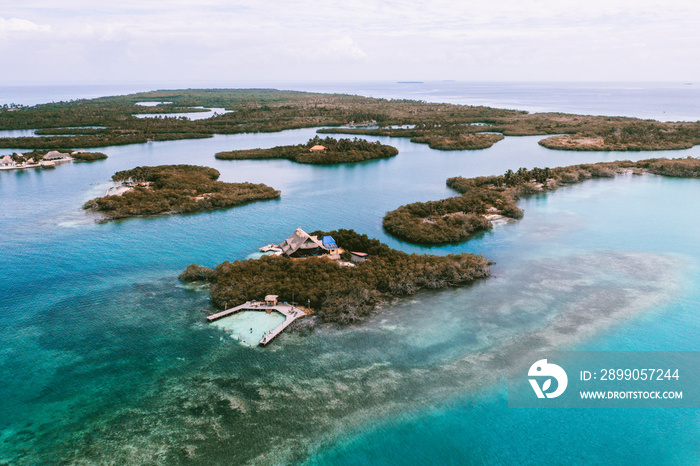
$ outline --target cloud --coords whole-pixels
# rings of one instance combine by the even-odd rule
[[[348,36],[345,36],[331,41],[326,49],[327,54],[342,59],[346,59],[359,60],[366,59],[368,56],[352,38]]]
[[[13,79],[20,80],[37,75],[32,67],[40,56],[42,68],[72,63],[80,76],[100,78],[107,74],[115,79],[157,79],[174,76],[184,79],[206,73],[219,78],[284,76],[291,79],[348,79],[355,75],[364,79],[392,79],[409,75],[416,79],[549,79],[556,75],[557,79],[689,79],[700,72],[700,32],[694,23],[700,15],[700,3],[685,1],[670,3],[659,0],[535,0],[494,0],[490,2],[442,0],[384,0],[326,1],[307,0],[255,2],[251,0],[126,0],[97,3],[92,0],[34,0],[30,2],[9,2],[0,19],[0,53],[16,62]]]
[[[11,32],[50,32],[52,28],[48,25],[41,25],[27,20],[15,18],[7,19],[0,17],[0,33]]]

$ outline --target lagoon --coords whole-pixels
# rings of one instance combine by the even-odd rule
[[[268,333],[276,328],[285,321],[285,316],[278,312],[274,311],[270,313],[261,310],[259,311],[248,311],[242,312],[215,321],[211,324],[222,329],[235,340],[243,343],[248,346],[257,346],[260,340]]]
[[[231,112],[223,108],[207,108],[201,107],[190,107],[194,109],[203,109],[207,111],[191,112],[169,113],[137,114],[132,115],[138,118],[186,118],[190,120],[198,120],[207,119],[216,115],[220,115]],[[138,105],[151,107],[154,105],[144,105],[149,104],[153,102],[141,102],[135,104]],[[162,102],[156,102],[153,104],[157,105]]]

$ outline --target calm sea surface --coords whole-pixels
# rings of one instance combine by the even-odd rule
[[[446,177],[499,174],[508,169],[654,157],[700,157],[700,147],[683,151],[648,153],[591,153],[552,151],[537,145],[538,137],[508,137],[487,150],[444,152],[397,138],[369,138],[397,146],[401,153],[392,160],[314,168],[285,161],[217,161],[213,156],[217,151],[300,143],[314,136],[314,128],[269,134],[248,134],[104,148],[108,160],[60,165],[55,170],[0,172],[0,228],[4,274],[0,289],[0,463],[33,465],[65,463],[188,464],[292,463],[329,464],[699,464],[700,410],[509,410],[503,373],[480,364],[480,355],[510,356],[535,351],[547,348],[609,350],[700,350],[700,222],[699,181],[648,176],[595,180],[520,201],[526,217],[459,246],[419,247],[388,237],[381,229],[382,214],[402,204],[454,195],[445,185]],[[495,261],[492,277],[467,288],[424,293],[386,305],[364,324],[346,328],[322,327],[307,335],[287,333],[266,349],[239,344],[217,327],[204,324],[201,310],[208,307],[208,292],[180,285],[176,275],[191,263],[213,266],[225,260],[244,259],[264,244],[281,241],[295,229],[352,228],[407,252],[477,252]],[[164,163],[202,164],[218,169],[224,181],[264,182],[282,191],[282,198],[218,212],[96,224],[80,207],[86,200],[103,194],[114,171]],[[487,85],[467,91],[455,83],[432,83],[433,99],[526,108],[654,117],[655,102],[663,102],[670,119],[700,119],[693,86],[644,87],[625,107],[629,89],[604,88],[612,97],[591,97],[594,86],[519,89],[518,85]],[[29,103],[92,96],[94,91],[77,88],[0,89],[0,100]],[[355,85],[356,94],[427,99],[419,84]],[[564,335],[552,331],[558,318],[587,315]],[[100,88],[100,96],[119,93],[121,88]]]

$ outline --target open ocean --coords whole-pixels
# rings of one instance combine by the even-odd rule
[[[572,152],[548,150],[536,144],[541,137],[508,137],[488,149],[476,151],[436,151],[400,138],[368,137],[400,148],[396,158],[351,165],[309,166],[282,160],[222,161],[213,158],[218,151],[301,143],[314,136],[314,128],[267,134],[244,134],[103,148],[108,160],[60,165],[54,170],[0,172],[0,229],[4,275],[0,287],[0,464],[407,464],[609,464],[700,465],[700,409],[508,409],[505,374],[479,364],[480,356],[512,357],[514,348],[535,353],[559,316],[586,315],[576,326],[547,340],[548,348],[585,350],[700,351],[700,208],[700,181],[644,175],[593,180],[519,201],[526,215],[463,244],[420,248],[385,235],[380,224],[384,213],[400,205],[455,195],[445,185],[446,177],[500,174],[509,169],[656,157],[700,157],[700,148],[660,152]],[[348,327],[322,326],[310,334],[286,333],[265,349],[239,343],[216,326],[206,325],[201,310],[209,307],[207,291],[181,285],[176,276],[191,262],[212,267],[225,260],[245,259],[261,246],[284,239],[298,227],[308,230],[352,228],[407,252],[442,254],[475,251],[495,261],[492,277],[465,288],[423,293],[385,305],[365,323]],[[574,113],[633,116],[663,120],[700,121],[700,100],[696,86],[688,84],[531,84],[526,83],[327,83],[217,83],[217,87],[272,87]],[[193,162],[218,169],[223,181],[263,182],[282,191],[282,198],[215,212],[98,224],[80,208],[86,200],[103,195],[113,172],[137,166]],[[0,103],[27,104],[193,85],[183,86],[70,86],[0,87]]]

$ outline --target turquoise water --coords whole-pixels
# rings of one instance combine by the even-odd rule
[[[275,311],[270,313],[261,310],[259,311],[250,311],[240,312],[231,316],[216,320],[212,325],[219,327],[227,334],[227,336],[248,346],[256,346],[265,335],[276,328],[285,321],[285,315]]]
[[[386,236],[380,227],[383,213],[402,204],[454,195],[445,186],[446,177],[486,175],[517,168],[656,156],[700,156],[700,148],[668,153],[589,153],[549,151],[537,145],[538,137],[507,138],[484,151],[440,152],[402,139],[370,138],[398,146],[401,154],[389,160],[318,168],[281,161],[216,161],[215,151],[299,143],[315,135],[313,128],[270,134],[253,134],[104,148],[109,157],[102,162],[64,164],[51,171],[0,172],[0,230],[3,240],[0,322],[0,460],[14,464],[67,463],[171,463],[214,464],[307,462],[315,464],[473,463],[693,464],[698,462],[699,410],[566,410],[545,412],[507,409],[502,371],[486,362],[551,348],[639,350],[699,350],[700,245],[696,239],[700,216],[693,202],[700,197],[700,182],[649,176],[596,180],[520,201],[526,213],[521,221],[503,225],[466,244],[420,248]],[[175,277],[191,262],[209,266],[246,257],[260,246],[286,238],[297,226],[307,229],[353,228],[408,252],[479,252],[495,261],[493,277],[467,288],[427,293],[386,304],[364,324],[345,328],[323,327],[309,333],[286,333],[265,349],[243,345],[204,321],[202,310],[209,306],[206,292],[181,286]],[[79,208],[84,201],[104,193],[115,170],[167,163],[196,163],[218,168],[222,180],[263,182],[283,191],[281,199],[217,212],[96,224]]]
[[[508,409],[505,382],[501,381],[490,388],[431,408],[403,414],[336,442],[311,460],[310,464],[696,464],[700,459],[700,412],[696,409],[595,409],[546,410]],[[586,251],[602,255],[599,267],[615,269],[614,281],[622,284],[621,269],[628,267],[650,267],[643,283],[649,285],[664,273],[662,256],[678,263],[670,266],[675,277],[664,278],[659,284],[665,296],[652,304],[640,305],[641,313],[574,343],[572,347],[581,350],[699,350],[697,307],[700,303],[699,246],[694,233],[700,219],[700,215],[679,198],[691,199],[700,194],[700,186],[693,180],[630,176],[617,178],[614,182],[594,181],[522,202],[527,215],[519,225],[508,227],[520,231],[517,240],[506,234],[503,241],[518,244],[522,256],[548,256],[554,267],[568,256]],[[618,251],[633,251],[640,263],[621,265],[615,258]],[[620,289],[603,292],[604,306],[619,305]],[[588,300],[583,312],[591,313],[596,307]],[[571,265],[571,269],[585,269],[580,262]],[[533,270],[531,280],[537,282],[539,275]],[[547,295],[547,289],[540,289],[538,295]]]

